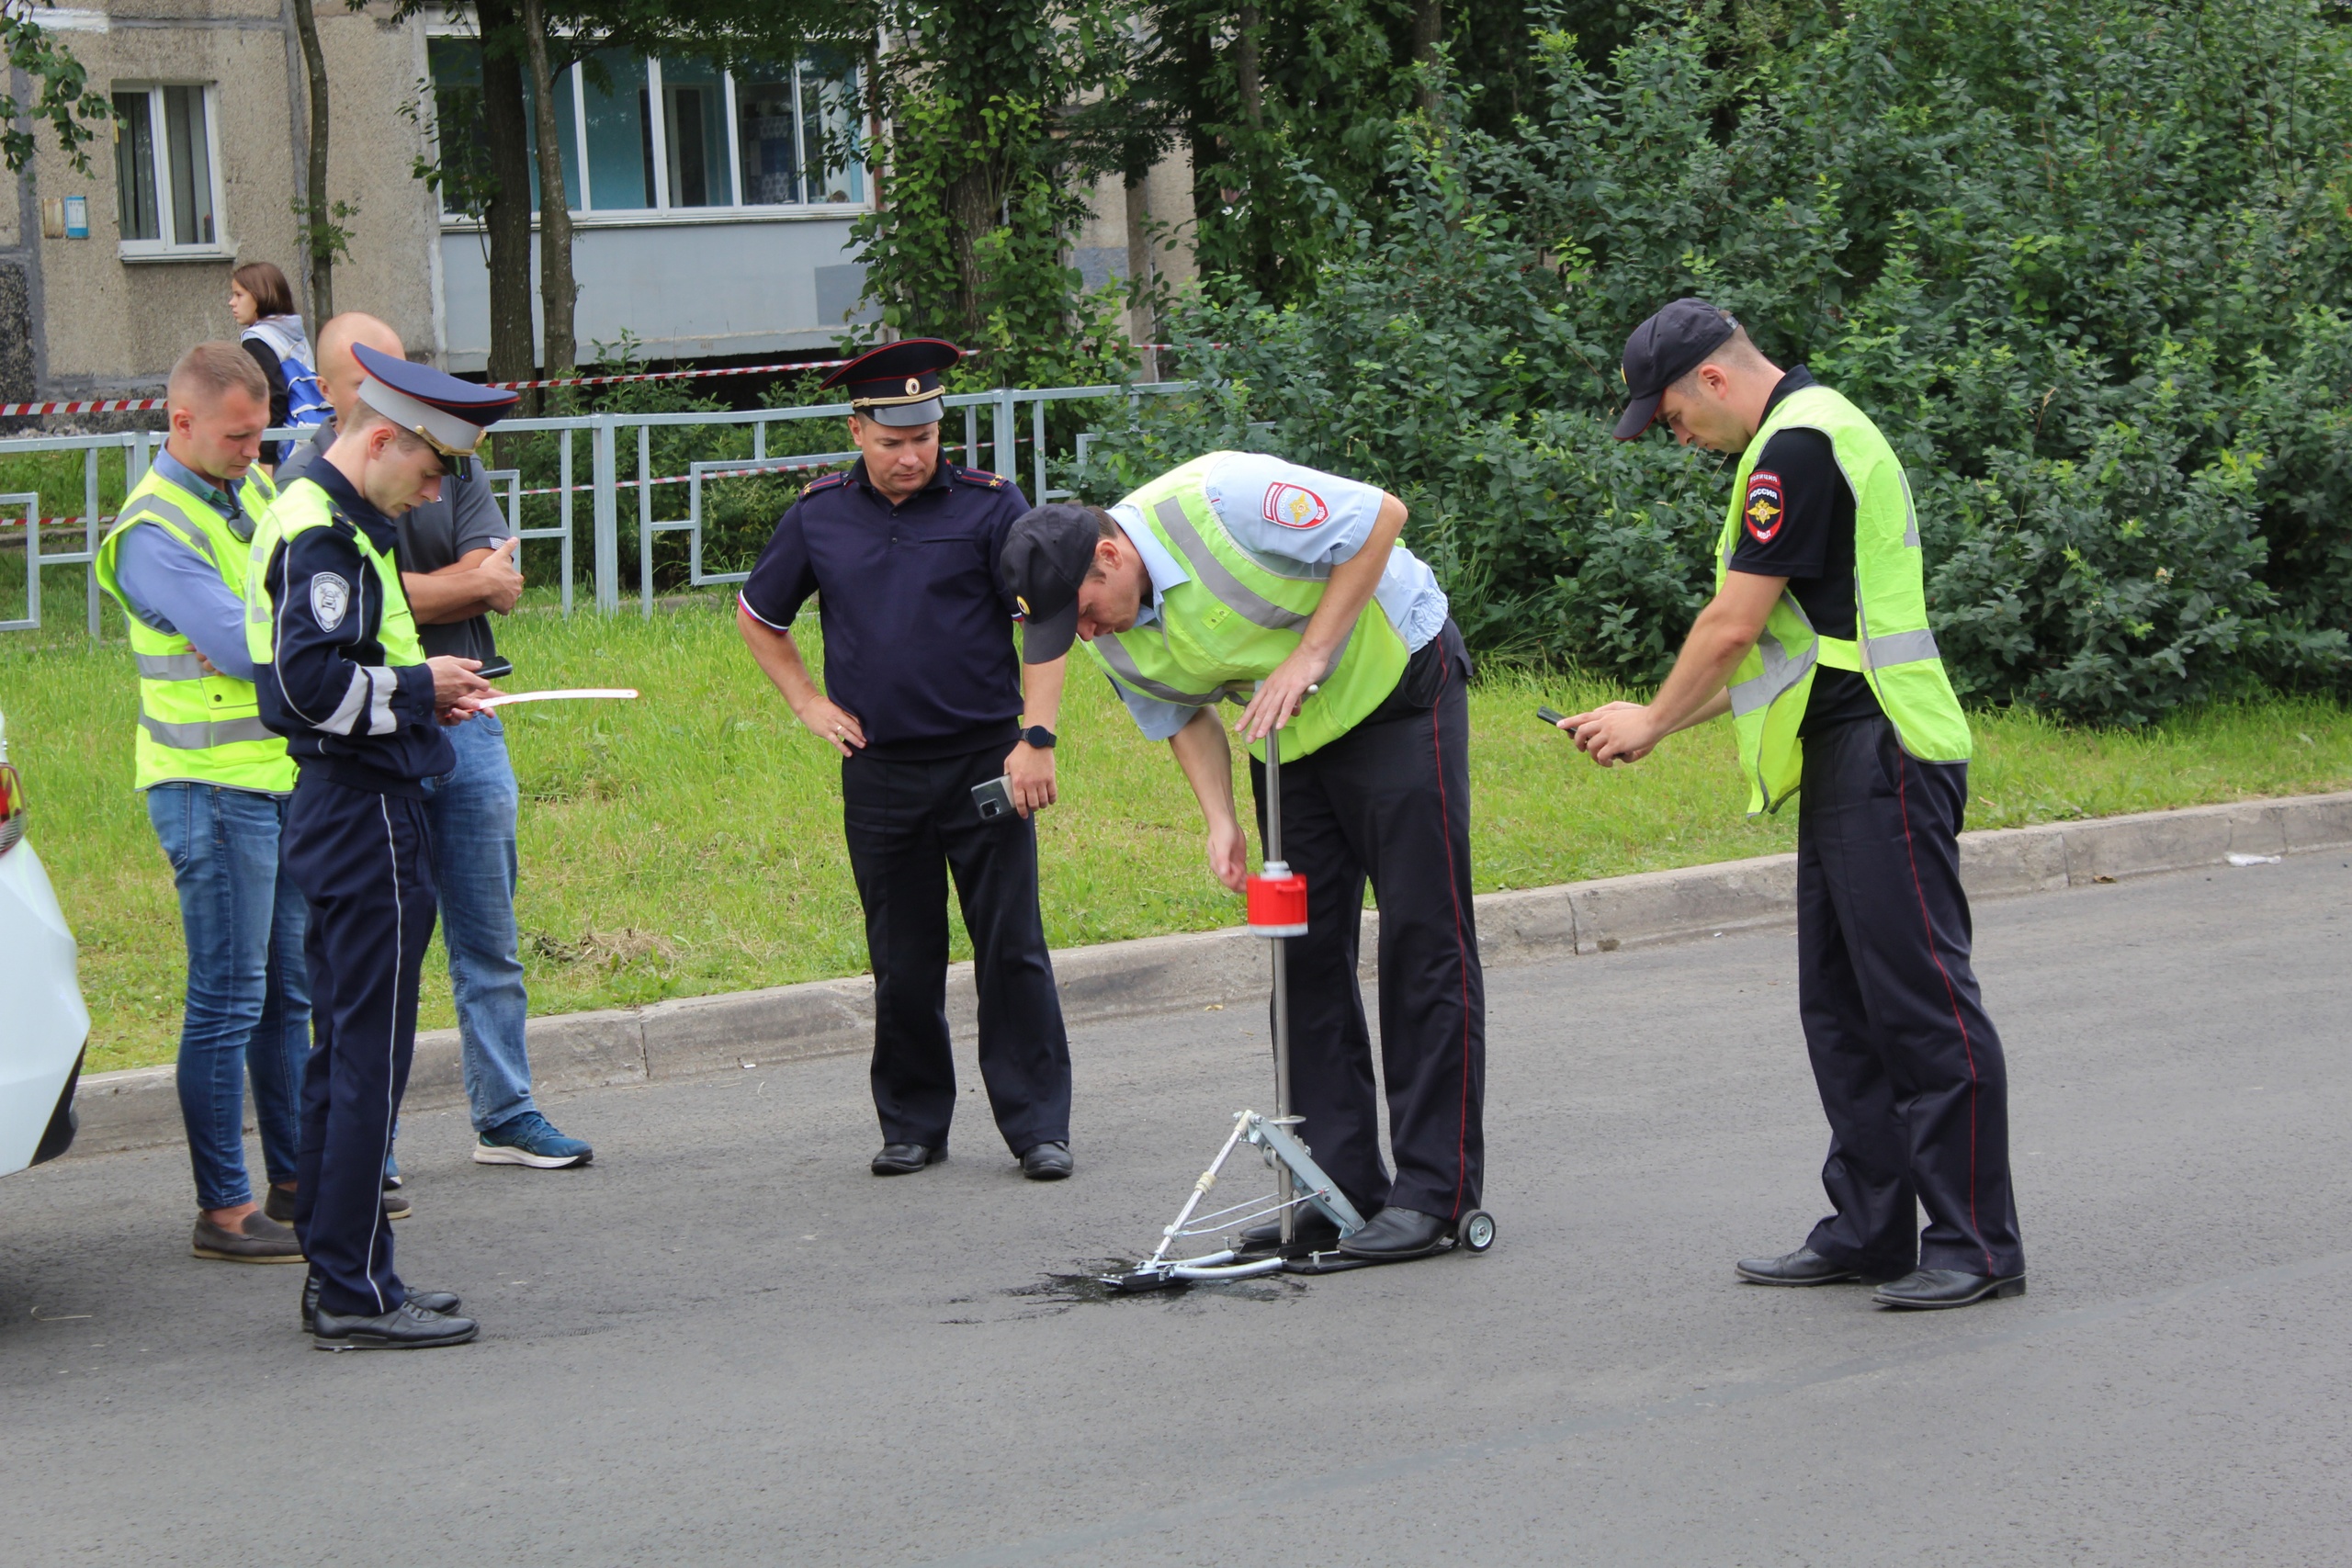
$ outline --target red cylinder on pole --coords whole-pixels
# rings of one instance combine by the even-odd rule
[[[1253,874],[1247,879],[1248,925],[1253,933],[1267,938],[1305,935],[1307,931],[1307,880],[1301,874],[1286,873],[1279,875]]]

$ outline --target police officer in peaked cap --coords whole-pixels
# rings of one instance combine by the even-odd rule
[[[1741,455],[1716,550],[1716,594],[1697,617],[1673,670],[1650,704],[1617,703],[1560,721],[1596,762],[1637,761],[1674,731],[1729,713],[1754,817],[1798,798],[1798,1005],[1831,1140],[1821,1178],[1833,1210],[1792,1252],[1739,1261],[1737,1274],[1757,1285],[1799,1287],[1876,1281],[1875,1302],[1889,1308],[1931,1311],[2024,1293],[2027,1280],[2008,1162],[2005,1055],[1973,973],[1971,917],[1957,863],[1972,738],[1928,625],[1920,536],[1903,465],[1871,418],[1799,366],[1785,371],[1764,357],[1732,315],[1699,299],[1671,302],[1632,333],[1622,364],[1632,399],[1614,433],[1630,441],[1661,420],[1679,442]]]
[[[285,489],[254,534],[247,631],[263,721],[285,739],[299,771],[282,841],[286,868],[305,898],[314,1042],[305,1066],[295,1225],[310,1264],[303,1314],[320,1349],[418,1348],[465,1343],[478,1332],[452,1293],[412,1291],[395,1271],[393,1238],[380,1194],[388,1147],[413,1055],[420,971],[437,912],[424,783],[455,765],[443,728],[469,719],[493,692],[472,660],[424,654],[396,564],[394,517],[437,494],[446,477],[516,399],[360,345],[360,416],[344,423],[324,456]]]
[[[916,1172],[945,1157],[957,1092],[944,998],[950,938],[945,903],[952,876],[973,946],[978,1001],[978,1065],[999,1131],[1027,1178],[1051,1181],[1071,1174],[1069,1052],[1040,915],[1035,812],[1056,799],[1054,752],[1064,660],[1023,664],[1013,634],[1019,607],[996,573],[1007,530],[1028,506],[1010,479],[947,461],[940,447],[941,376],[961,355],[942,340],[910,339],[872,350],[826,378],[850,397],[849,434],[862,455],[848,472],[814,481],[785,513],[740,594],[739,625],[752,655],[803,724],[841,756],[844,833],[865,922],[876,1010],[872,1085],[884,1143],[870,1167],[878,1177]],[[824,651],[822,690],[809,673],[792,629],[810,595],[819,597]],[[985,817],[973,791],[1001,779],[1009,808]]]

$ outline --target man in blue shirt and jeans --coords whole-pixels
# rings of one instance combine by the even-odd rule
[[[594,1157],[591,1145],[559,1132],[535,1106],[526,1037],[528,1005],[513,905],[519,870],[517,841],[518,791],[499,717],[486,713],[446,731],[457,766],[429,782],[424,807],[431,830],[441,922],[461,1039],[463,1072],[476,1138],[475,1162],[549,1169],[584,1166]],[[461,458],[442,483],[439,496],[393,518],[402,581],[425,653],[476,660],[493,675],[502,666],[487,615],[510,612],[523,589],[514,539],[477,463]],[[403,347],[389,325],[362,312],[346,312],[324,324],[318,344],[320,380],[336,412],[311,442],[294,447],[277,472],[281,488],[311,470],[356,406],[362,376],[353,345],[401,356]]]
[[[250,475],[267,421],[268,389],[258,367],[232,344],[198,344],[175,367],[167,389],[171,433],[99,549],[97,577],[132,620],[142,690],[138,784],[177,886],[187,953],[186,1001],[175,1075],[200,1206],[191,1250],[199,1258],[265,1265],[302,1260],[295,1233],[257,1205],[244,1161],[243,1103],[249,1075],[273,1206],[288,1206],[298,1170],[297,1099],[311,1040],[303,900],[280,866],[280,836],[294,780],[284,745],[252,718],[219,720],[214,714],[253,714],[254,669],[246,646],[242,554],[273,493],[266,479]],[[195,722],[171,723],[176,710],[149,711],[178,694],[195,694]]]

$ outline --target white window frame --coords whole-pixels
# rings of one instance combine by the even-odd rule
[[[110,84],[108,96],[138,93],[147,96],[155,164],[150,172],[155,187],[159,236],[170,235],[175,227],[169,173],[168,120],[164,109],[165,87],[199,88],[207,142],[207,168],[211,192],[215,238],[209,243],[181,244],[164,236],[153,240],[121,240],[122,213],[118,211],[118,258],[125,263],[208,261],[234,257],[237,250],[226,229],[225,186],[221,167],[218,83],[209,81],[176,79],[128,79]]]
[[[786,220],[835,220],[861,215],[872,209],[873,171],[864,169],[865,195],[852,202],[810,201],[754,205],[744,202],[742,158],[735,73],[721,71],[729,172],[729,204],[685,208],[669,206],[667,107],[658,56],[644,56],[652,152],[654,206],[632,209],[594,208],[585,128],[585,80],[579,62],[565,68],[571,89],[571,135],[582,204],[571,211],[574,228],[667,226]],[[796,144],[806,139],[802,94],[803,62],[794,62],[793,78]],[[430,28],[428,37],[475,39],[479,34],[460,24]],[[468,231],[477,226],[469,218],[445,210],[439,215],[444,231]],[[803,191],[812,188],[807,147],[797,146]],[[437,118],[430,122],[426,135],[438,154]]]

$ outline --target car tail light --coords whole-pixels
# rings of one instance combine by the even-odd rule
[[[23,836],[25,823],[25,806],[21,782],[15,769],[6,763],[0,763],[0,854],[4,854],[13,848]]]

